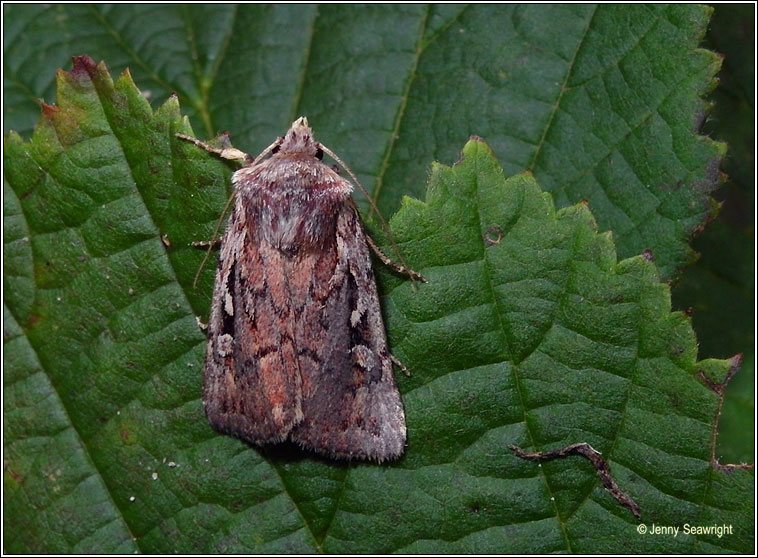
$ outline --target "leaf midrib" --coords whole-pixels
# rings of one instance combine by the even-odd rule
[[[387,146],[378,171],[371,197],[374,203],[372,203],[368,215],[369,219],[373,216],[383,184],[383,180],[399,135],[399,130],[406,110],[409,93],[415,79],[419,61],[423,52],[427,45],[423,44],[423,38],[427,25],[430,11],[430,7],[427,3],[425,12],[419,30],[416,41],[416,48],[414,56],[408,76],[396,115],[392,131],[389,137],[389,143]]]

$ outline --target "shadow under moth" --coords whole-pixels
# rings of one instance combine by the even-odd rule
[[[352,173],[332,152],[314,140],[306,117],[296,120],[283,138],[279,138],[254,159],[242,151],[229,147],[216,148],[183,134],[176,135],[222,157],[244,164],[232,177],[236,199],[221,243],[209,321],[203,395],[206,416],[214,429],[257,445],[289,440],[333,458],[384,460],[396,459],[403,453],[406,439],[405,415],[393,374],[393,357],[389,354],[369,252],[370,248],[386,263],[418,280],[424,278],[405,267],[393,264],[366,235],[351,194],[353,185],[321,160],[325,151],[357,181]]]

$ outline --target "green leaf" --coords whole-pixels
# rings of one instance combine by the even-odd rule
[[[430,281],[416,286],[379,268],[391,347],[414,375],[398,378],[408,418],[409,446],[403,459],[388,465],[334,462],[288,447],[253,448],[212,431],[203,417],[200,390],[205,339],[194,318],[207,315],[212,270],[205,271],[196,290],[190,284],[204,254],[188,246],[192,240],[209,239],[225,201],[228,167],[173,135],[192,132],[174,96],[153,112],[127,73],[113,83],[106,67],[78,57],[72,71],[57,74],[58,106],[43,106],[43,116],[28,143],[15,133],[5,137],[5,270],[5,507],[6,553],[111,552],[188,553],[579,552],[749,552],[753,545],[753,473],[742,468],[727,472],[712,459],[714,424],[721,400],[717,384],[732,371],[735,361],[696,361],[697,346],[687,315],[670,312],[669,291],[646,256],[617,261],[611,234],[599,232],[586,203],[557,210],[529,172],[506,179],[494,153],[480,140],[469,141],[457,166],[433,165],[425,203],[406,197],[390,228],[409,263]],[[640,536],[633,516],[604,491],[589,463],[574,457],[539,465],[516,458],[507,446],[548,449],[588,441],[608,459],[617,482],[639,505],[646,525],[732,526],[729,535]]]
[[[6,411],[4,418],[4,525],[5,529],[4,546],[5,551],[45,554],[55,551],[67,551],[82,554],[105,553],[131,553],[138,549],[127,524],[112,499],[105,482],[90,458],[87,445],[80,437],[52,383],[53,378],[47,374],[11,313],[4,306],[4,403]]]
[[[38,117],[37,97],[53,98],[52,74],[73,55],[87,54],[119,71],[128,66],[143,89],[159,104],[175,91],[200,136],[213,137],[219,130],[231,130],[235,144],[257,154],[296,117],[305,113],[325,144],[336,148],[355,170],[387,216],[395,212],[402,195],[422,196],[429,161],[457,158],[461,139],[473,134],[487,139],[510,175],[530,167],[544,189],[553,192],[559,207],[587,200],[602,230],[613,230],[621,257],[630,257],[651,249],[664,279],[695,257],[687,244],[692,231],[713,216],[716,206],[707,194],[714,186],[725,147],[695,133],[706,108],[700,97],[711,88],[721,60],[716,54],[697,48],[712,8],[692,5],[268,5],[53,4],[8,6],[5,11],[5,126],[27,133]]]
[[[307,114],[323,140],[352,165],[388,217],[395,212],[403,194],[421,196],[429,161],[456,159],[462,139],[472,134],[486,138],[510,174],[532,167],[543,188],[555,192],[558,207],[587,199],[601,230],[613,230],[622,258],[651,249],[664,279],[675,277],[674,270],[695,258],[686,242],[713,214],[714,205],[706,193],[714,184],[715,161],[724,148],[694,134],[709,107],[697,99],[711,87],[719,59],[697,47],[712,9],[699,6],[579,6],[411,5],[356,6],[15,4],[4,7],[4,126],[27,137],[39,116],[38,98],[55,99],[54,71],[69,64],[70,56],[87,53],[119,72],[128,66],[155,107],[176,92],[200,137],[208,138],[227,128],[238,146],[256,153],[284,130],[296,115]],[[726,203],[723,215],[707,229],[719,229],[713,241],[704,236],[694,247],[705,261],[683,278],[674,298],[674,308],[691,308],[703,356],[725,357],[752,346],[753,316],[743,311],[753,306],[753,277],[722,275],[729,270],[753,269],[752,231],[743,226],[723,228],[735,208],[752,208],[753,178],[745,194],[716,196]],[[752,177],[753,107],[741,101],[736,110],[730,102],[732,80],[722,74],[714,122],[728,122],[729,128],[746,128],[746,142],[714,130],[715,137],[730,143],[726,172],[736,177],[735,166],[744,166]],[[727,55],[725,71],[737,66],[740,83],[753,84],[753,64],[747,54],[754,41],[712,40],[707,45]],[[751,9],[718,5],[710,36],[733,36],[753,27]],[[740,421],[733,429],[744,437],[724,453],[739,461],[752,454],[753,421]],[[754,391],[741,375],[736,381],[745,395]]]
[[[722,418],[719,439],[719,454],[729,461],[752,460],[755,453],[755,370],[754,365],[755,309],[755,127],[755,70],[754,42],[755,36],[755,10],[748,4],[716,5],[707,38],[710,47],[726,56],[719,76],[720,84],[713,94],[714,108],[705,126],[706,132],[729,144],[729,151],[722,167],[728,178],[713,196],[723,205],[719,217],[693,242],[693,248],[701,254],[696,264],[682,274],[672,293],[674,307],[693,309],[693,325],[698,335],[700,355],[704,357],[720,357],[744,351],[743,370],[730,385]]]

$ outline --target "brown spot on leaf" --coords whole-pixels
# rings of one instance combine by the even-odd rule
[[[231,505],[231,510],[235,512],[242,511],[240,510],[244,509],[245,503],[241,500],[235,500]]]
[[[11,477],[15,481],[20,485],[21,484],[25,481],[25,477],[16,471],[8,467],[6,469]]]
[[[81,56],[76,56],[72,57],[73,67],[71,74],[74,77],[86,76],[93,77],[96,71],[97,65],[93,59],[85,54]]]
[[[42,113],[43,117],[53,120],[60,111],[60,108],[55,105],[51,105],[43,102],[41,103]]]

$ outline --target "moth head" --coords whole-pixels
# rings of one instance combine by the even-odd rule
[[[276,151],[281,154],[303,154],[321,158],[319,155],[323,156],[320,146],[313,138],[313,134],[306,117],[301,117],[294,121]]]

